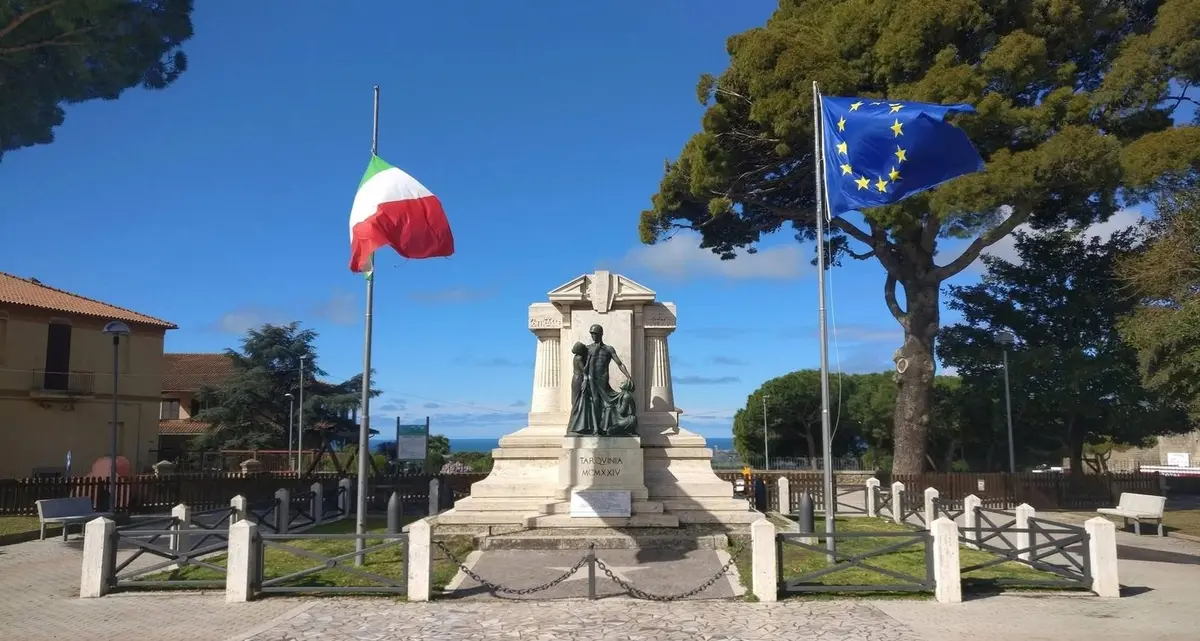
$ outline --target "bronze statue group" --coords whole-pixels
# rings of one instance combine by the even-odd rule
[[[593,325],[588,329],[593,341],[589,346],[577,341],[571,348],[573,356],[572,403],[568,432],[578,436],[637,436],[636,408],[632,378],[613,347],[602,342],[603,328],[599,325]],[[609,382],[609,365],[614,362],[626,379],[617,392],[612,389]]]

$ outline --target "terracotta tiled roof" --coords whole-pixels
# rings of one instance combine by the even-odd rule
[[[198,391],[203,385],[218,386],[231,376],[234,370],[232,361],[225,353],[165,353],[164,361],[163,391]]]
[[[160,435],[198,435],[204,433],[209,426],[209,423],[187,419],[180,420],[160,420],[158,431]]]
[[[22,278],[0,271],[0,303],[7,303],[60,312],[109,320],[117,320],[151,326],[164,329],[178,329],[173,323],[58,289],[43,284],[34,279]]]

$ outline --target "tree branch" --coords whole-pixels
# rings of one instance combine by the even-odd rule
[[[946,265],[934,269],[930,274],[936,282],[941,282],[959,273],[975,261],[983,250],[1009,234],[1017,226],[1025,221],[1032,213],[1031,209],[1024,209],[1020,211],[1014,209],[1013,213],[1005,220],[996,226],[982,233],[956,258]]]
[[[844,232],[853,238],[867,245],[877,251],[878,249],[872,237],[845,219],[838,217],[834,217],[829,223],[831,227],[835,227]]]
[[[22,24],[32,18],[39,14],[49,11],[62,4],[62,0],[57,0],[37,8],[31,9],[13,19],[7,26],[0,30],[0,40],[6,37]]]
[[[896,297],[896,292],[897,278],[889,271],[886,278],[884,287],[885,301],[889,310],[897,321],[903,325],[906,321],[906,313],[900,306]]]

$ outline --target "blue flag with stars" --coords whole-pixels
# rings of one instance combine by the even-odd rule
[[[893,100],[883,101],[864,98],[821,97],[825,164],[825,181],[829,216],[895,203],[911,195],[931,189],[958,176],[983,170],[984,162],[964,132],[944,119],[950,113],[974,113],[974,108],[967,104],[944,105]]]

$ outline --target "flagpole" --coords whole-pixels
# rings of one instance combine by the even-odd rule
[[[823,197],[825,170],[824,148],[822,142],[821,99],[818,84],[813,81],[813,96],[815,203],[818,273],[817,271],[820,347],[821,423],[822,428],[824,473],[823,484],[827,561],[831,563],[835,560],[836,542],[834,538],[835,532],[836,500],[833,480],[828,359],[828,331],[826,319],[825,262],[825,219],[826,209]]]
[[[366,301],[360,426],[359,431],[358,466],[358,486],[356,512],[356,534],[360,537],[355,539],[355,566],[362,566],[364,561],[366,522],[369,458],[370,406],[372,333],[373,326],[374,266],[374,257],[372,254],[366,285]],[[373,157],[378,154],[379,105],[380,87],[376,84],[373,89],[373,125],[371,151]]]

